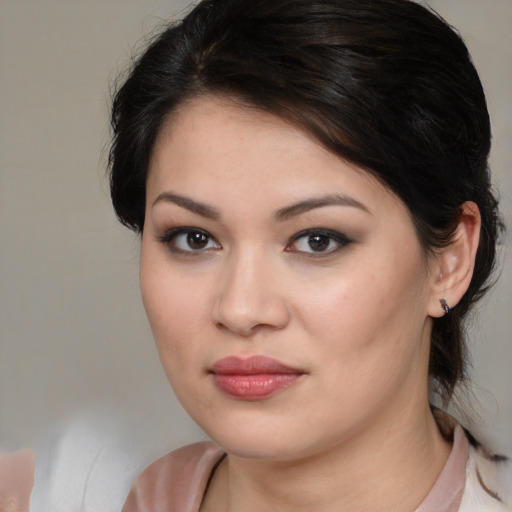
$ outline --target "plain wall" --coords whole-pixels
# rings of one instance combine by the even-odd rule
[[[108,117],[109,90],[119,72],[125,69],[134,46],[166,17],[178,15],[187,2],[147,0],[0,0],[0,447],[7,450],[31,444],[55,426],[89,411],[106,411],[123,419],[118,427],[150,440],[153,454],[198,438],[201,434],[180,409],[163,375],[140,301],[138,287],[138,239],[118,224],[110,206],[106,173],[106,146],[109,138]],[[512,227],[512,59],[509,51],[512,46],[512,4],[511,0],[432,0],[431,4],[464,34],[487,91],[494,130],[492,162],[495,184],[501,190],[502,206],[508,225]],[[474,385],[486,426],[482,434],[504,451],[512,452],[512,342],[512,287],[511,242],[508,234],[502,249],[503,271],[498,284],[475,317],[470,342],[475,362]]]

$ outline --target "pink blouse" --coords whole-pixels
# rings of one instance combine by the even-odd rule
[[[127,499],[122,512],[198,512],[211,475],[224,456],[223,452],[212,443],[204,442],[186,446],[170,453],[159,459],[142,472],[136,481]],[[453,447],[446,464],[432,489],[422,503],[414,512],[458,512],[465,485],[465,470],[468,457],[468,441],[462,428],[456,424],[453,434]]]

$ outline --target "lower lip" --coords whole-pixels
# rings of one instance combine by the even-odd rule
[[[213,378],[216,386],[224,393],[232,397],[245,400],[257,400],[269,397],[291,386],[301,378],[302,374],[278,373],[270,373],[268,374],[241,375],[235,374],[213,374]]]

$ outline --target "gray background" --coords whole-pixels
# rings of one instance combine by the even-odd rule
[[[77,417],[107,415],[116,419],[119,432],[128,432],[135,440],[145,438],[149,458],[167,449],[198,438],[201,434],[180,409],[161,370],[138,294],[138,239],[118,224],[111,210],[105,172],[106,148],[109,136],[108,119],[109,90],[119,72],[125,68],[134,47],[142,47],[143,38],[170,16],[178,16],[188,2],[145,0],[0,0],[0,448],[7,450],[34,444],[57,426],[63,428]],[[512,0],[433,0],[429,3],[462,32],[480,72],[487,91],[494,129],[493,167],[495,184],[501,190],[502,206],[508,225],[512,227],[512,30]],[[512,454],[512,344],[509,340],[512,327],[512,287],[511,242],[508,234],[501,252],[502,274],[498,285],[479,310],[470,332],[475,365],[473,406],[481,417],[479,433],[496,447]]]

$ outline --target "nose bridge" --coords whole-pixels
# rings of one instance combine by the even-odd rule
[[[214,310],[214,322],[234,332],[244,335],[249,335],[258,327],[265,326],[273,328],[282,328],[288,322],[288,312],[284,298],[279,291],[279,270],[262,248],[254,246],[235,251],[225,262]]]

